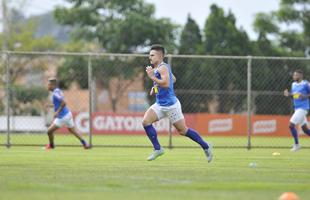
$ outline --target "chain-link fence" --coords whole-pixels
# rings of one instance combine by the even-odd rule
[[[2,53],[0,96],[2,100],[0,104],[1,135],[0,135],[1,145],[32,145],[43,146],[47,141],[46,129],[53,122],[53,109],[49,107],[51,103],[50,96],[46,85],[49,77],[57,77],[60,87],[63,91],[67,105],[73,113],[76,129],[94,146],[111,146],[138,147],[151,146],[144,132],[141,123],[144,112],[155,100],[149,93],[152,83],[145,74],[145,68],[148,64],[148,56],[139,54],[70,53],[10,52]],[[292,72],[297,68],[304,70],[306,77],[310,74],[310,59],[302,58],[239,57],[229,56],[200,56],[168,55],[165,61],[172,65],[173,72],[177,79],[175,86],[176,93],[181,103],[188,126],[198,130],[200,134],[217,147],[289,147],[292,143],[288,127],[289,118],[293,111],[291,100],[283,96],[283,89],[290,88]],[[156,123],[156,127],[159,133],[159,139],[162,145],[172,147],[196,147],[196,145],[186,138],[177,135],[168,120],[164,119]],[[56,145],[76,146],[80,144],[64,127],[57,131],[55,139]],[[302,145],[310,148],[310,138],[301,138]],[[300,132],[301,137],[306,137]]]
[[[0,106],[1,118],[0,116],[1,121],[1,125],[0,123],[1,128],[3,131],[0,132],[0,145],[5,145],[7,144],[6,139],[7,138],[4,129],[5,131],[7,127],[8,127],[6,123],[5,124],[6,118],[6,114],[5,116],[6,110],[5,111],[6,106],[5,106],[7,103],[7,99],[5,95],[7,94],[6,89],[6,71],[7,62],[6,64],[7,59],[5,56],[5,54],[2,55],[0,73],[1,74],[0,95],[1,101]]]

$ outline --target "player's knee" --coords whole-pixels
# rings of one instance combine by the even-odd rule
[[[183,135],[181,136],[185,136],[187,132],[187,129],[177,129],[178,134]]]
[[[144,118],[142,121],[143,128],[144,127],[145,127],[151,124],[152,123],[148,122],[150,121]]]
[[[48,136],[49,135],[53,134],[54,131],[50,129],[47,131]]]
[[[179,131],[179,134],[183,136],[187,135],[186,134],[186,131],[182,130],[183,131]]]

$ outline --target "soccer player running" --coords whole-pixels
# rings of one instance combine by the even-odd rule
[[[287,88],[284,92],[284,96],[293,98],[294,110],[295,110],[293,115],[290,120],[290,124],[289,127],[292,135],[294,139],[294,144],[292,148],[291,147],[291,151],[298,151],[301,147],[299,143],[297,130],[296,129],[296,125],[301,125],[303,132],[309,136],[310,136],[310,131],[307,126],[307,115],[309,108],[310,86],[308,81],[304,80],[303,74],[303,70],[295,70],[293,74],[293,78],[294,82],[292,84],[291,88],[291,92],[289,92]]]
[[[57,87],[57,82],[56,78],[50,78],[48,81],[48,90],[52,92],[52,98],[54,110],[55,111],[54,115],[54,119],[53,123],[49,127],[47,132],[49,140],[49,144],[47,144],[45,148],[48,149],[53,149],[55,148],[54,139],[54,132],[58,129],[65,125],[68,129],[70,133],[71,133],[78,138],[85,149],[89,149],[90,147],[86,142],[77,132],[74,126],[74,124],[72,114],[66,105],[66,102],[64,101],[64,97],[61,90]]]
[[[151,106],[145,113],[142,123],[148,137],[153,145],[154,149],[153,153],[146,160],[151,161],[164,154],[164,150],[159,143],[157,137],[157,133],[155,129],[152,124],[157,121],[165,117],[168,117],[170,121],[176,129],[178,133],[189,138],[199,144],[202,147],[209,163],[213,159],[212,150],[212,146],[203,140],[199,134],[194,130],[187,127],[185,122],[180,103],[175,94],[173,85],[176,80],[172,72],[170,65],[163,61],[165,56],[165,50],[163,46],[159,45],[153,45],[150,50],[149,57],[150,62],[152,66],[146,67],[146,71],[149,78],[153,81],[154,85],[151,90],[150,95],[156,94],[156,103]]]

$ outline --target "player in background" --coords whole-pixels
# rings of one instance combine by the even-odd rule
[[[52,124],[49,127],[47,132],[49,140],[49,144],[47,144],[45,148],[48,149],[53,149],[55,148],[54,139],[54,132],[58,129],[65,125],[68,129],[70,133],[71,133],[78,138],[85,149],[89,149],[90,147],[86,142],[77,132],[74,126],[74,124],[72,114],[66,105],[62,91],[57,87],[57,82],[56,78],[50,78],[48,81],[48,90],[52,92],[52,99],[54,110],[54,120]]]
[[[157,137],[157,133],[155,129],[152,124],[157,121],[165,117],[168,117],[170,121],[176,129],[178,133],[189,138],[200,145],[204,151],[209,163],[212,159],[212,146],[203,140],[201,136],[194,130],[187,127],[184,118],[181,107],[181,105],[174,92],[174,88],[173,86],[176,79],[172,73],[171,66],[163,61],[165,56],[165,50],[163,46],[159,45],[152,45],[149,55],[149,59],[151,64],[154,68],[150,66],[146,67],[146,71],[149,78],[153,81],[154,85],[150,93],[151,95],[155,94],[156,98],[156,103],[151,106],[145,113],[142,123],[146,133],[148,137],[153,145],[154,149],[153,153],[146,160],[151,161],[164,154],[164,150],[159,143]]]
[[[303,74],[303,70],[295,70],[293,74],[293,81],[290,93],[287,88],[284,92],[284,96],[293,98],[294,109],[294,113],[291,118],[289,127],[292,135],[294,139],[294,144],[291,150],[292,151],[298,151],[301,147],[299,143],[297,130],[296,129],[296,125],[301,125],[303,132],[309,136],[310,136],[310,131],[307,126],[307,116],[309,108],[310,86],[308,81],[304,80]]]

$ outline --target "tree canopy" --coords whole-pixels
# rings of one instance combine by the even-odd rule
[[[148,46],[154,43],[160,43],[166,45],[169,49],[173,49],[174,45],[176,25],[171,22],[170,19],[164,18],[157,19],[154,15],[155,11],[154,5],[147,3],[142,0],[131,0],[127,1],[115,0],[66,0],[72,3],[71,8],[59,7],[55,10],[55,16],[59,23],[66,25],[75,25],[77,28],[74,34],[74,37],[79,39],[81,38],[92,41],[98,41],[106,52],[115,52],[122,53],[135,52]]]

